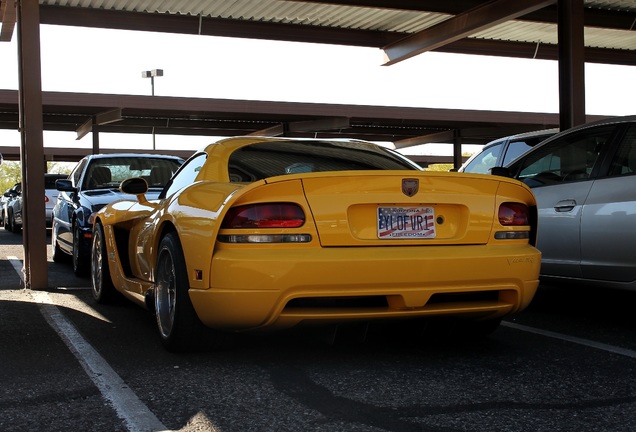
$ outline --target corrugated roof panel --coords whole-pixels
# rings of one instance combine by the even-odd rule
[[[584,3],[586,7],[592,7],[600,9],[606,9],[628,11],[636,11],[636,2],[633,0],[585,0]]]
[[[506,22],[485,30],[474,34],[473,37],[478,38],[498,40],[507,40],[519,42],[535,42],[550,43],[554,44],[558,43],[558,34],[556,25],[531,22]]]
[[[137,12],[182,14],[217,18],[307,25],[316,26],[401,33],[415,33],[435,25],[451,17],[444,14],[385,8],[362,7],[354,6],[296,1],[266,0],[40,0],[40,4],[62,6],[92,8]],[[494,40],[558,44],[557,25],[524,21],[510,21],[475,34],[470,37]],[[617,49],[636,50],[636,31],[626,31],[606,29],[598,29],[587,27],[585,31],[585,40],[586,46]],[[624,11],[636,11],[636,0],[584,0],[584,7]]]
[[[585,28],[585,45],[590,47],[603,48],[623,49],[628,50],[636,50],[636,31],[624,31],[608,29],[590,28]]]

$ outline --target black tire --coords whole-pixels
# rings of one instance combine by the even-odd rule
[[[174,352],[181,352],[195,349],[196,343],[201,341],[204,330],[203,325],[196,314],[188,293],[189,289],[188,275],[183,252],[177,234],[173,232],[166,235],[161,241],[159,245],[155,271],[154,300],[156,321],[163,346],[168,350]]]
[[[73,231],[73,250],[72,256],[73,270],[76,275],[81,277],[83,276],[87,276],[90,270],[88,259],[87,257],[81,254],[80,246],[81,238],[81,232],[79,226],[75,223]]]
[[[10,227],[10,231],[15,234],[21,233],[20,232],[21,230],[21,226],[16,224],[13,212],[11,210],[9,213]]]
[[[55,230],[55,226],[53,225],[51,233],[51,243],[53,252],[52,253],[52,260],[57,263],[67,262],[69,257],[68,254],[64,253],[61,249],[57,240],[57,236]]]
[[[8,210],[6,210],[4,214],[4,229],[8,231],[11,231],[10,221],[8,215]]]
[[[111,303],[117,298],[118,294],[115,288],[110,275],[104,229],[102,225],[98,223],[95,227],[92,240],[91,259],[91,278],[92,294],[97,303]]]

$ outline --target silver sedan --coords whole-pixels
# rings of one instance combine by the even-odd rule
[[[538,210],[538,247],[542,253],[541,275],[543,280],[575,281],[604,286],[636,290],[636,116],[609,119],[584,125],[564,131],[546,140],[507,165],[508,174],[524,182],[532,188],[537,200]]]

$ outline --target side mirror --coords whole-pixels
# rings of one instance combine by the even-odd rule
[[[490,169],[490,173],[493,175],[501,176],[511,178],[513,177],[511,170],[505,167],[494,167]]]
[[[148,191],[148,184],[144,178],[138,177],[125,179],[120,185],[120,191],[124,193],[129,194],[135,195],[140,203],[144,204],[148,202],[144,194]]]
[[[67,179],[57,179],[55,183],[56,188],[58,191],[69,192],[77,192],[76,188],[72,186],[72,181]]]
[[[138,177],[130,178],[123,181],[120,186],[120,189],[123,193],[137,195],[141,194],[145,194],[148,190],[148,185],[145,179]]]

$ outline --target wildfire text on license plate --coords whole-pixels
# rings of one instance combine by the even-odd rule
[[[435,229],[435,221],[434,208],[418,206],[419,207],[378,207],[377,216],[378,238],[388,239],[391,238],[435,238],[436,234]]]

